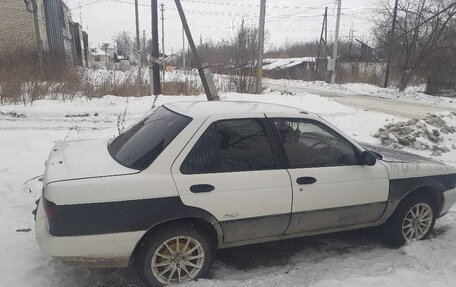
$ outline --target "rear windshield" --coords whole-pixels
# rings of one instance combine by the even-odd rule
[[[157,110],[112,140],[108,146],[108,149],[111,155],[116,161],[125,166],[133,169],[142,170],[148,167],[183,129],[191,122],[191,118],[173,112],[163,107],[159,107]]]

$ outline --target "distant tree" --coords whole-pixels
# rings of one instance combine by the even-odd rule
[[[432,62],[432,57],[436,55],[433,53],[440,48],[448,39],[448,32],[455,18],[456,12],[455,0],[399,0],[396,29],[394,37],[389,37],[391,27],[393,11],[390,1],[380,0],[377,11],[379,16],[373,28],[373,33],[377,39],[379,46],[385,51],[387,51],[386,46],[391,45],[390,53],[392,53],[392,58],[399,73],[399,90],[404,91],[412,78],[420,68],[422,68],[425,62]]]
[[[258,44],[259,34],[257,28],[247,27],[243,20],[232,43],[231,60],[231,66],[236,72],[236,84],[237,92],[244,93],[254,93],[256,90],[256,63],[258,56]]]
[[[307,57],[316,57],[318,53],[319,42],[315,40],[313,41],[301,42],[297,41],[293,42],[288,42],[281,46],[270,48],[266,53],[266,57],[275,58],[284,58]]]
[[[132,55],[134,54],[134,47],[135,45],[133,40],[132,37],[129,32],[124,31],[114,35],[113,39],[117,47],[117,49],[118,55],[123,56],[128,58]]]

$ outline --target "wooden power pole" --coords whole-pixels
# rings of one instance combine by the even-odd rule
[[[263,65],[264,43],[265,22],[266,6],[266,0],[259,0],[261,1],[260,6],[260,12],[259,33],[259,47],[257,65],[257,72],[256,91],[258,94],[262,92],[262,85],[263,69]]]
[[[183,70],[186,71],[186,56],[185,39],[185,31],[183,26],[182,29],[182,41],[183,49],[182,47],[183,55]]]
[[[392,55],[392,48],[391,46],[393,41],[397,18],[398,0],[395,0],[395,4],[393,12],[392,27],[390,33],[388,33],[388,39],[387,56],[387,60],[385,74],[384,82],[383,87],[386,88],[388,87],[389,75],[390,71],[390,67]]]
[[[215,101],[219,100],[219,98],[212,75],[210,71],[209,65],[205,63],[203,64],[200,59],[190,30],[188,24],[186,17],[181,4],[180,0],[175,0],[175,3],[186,34],[188,43],[192,51],[195,63],[197,67],[205,92],[206,96],[209,101]]]
[[[43,59],[43,47],[41,39],[41,35],[40,31],[38,15],[38,6],[35,0],[24,0],[24,2],[28,11],[33,14],[34,25],[36,41],[37,48],[37,52],[38,60],[39,64],[40,74],[43,73],[44,66]]]
[[[158,32],[158,7],[157,0],[151,0],[151,19],[152,45],[152,49],[151,53],[152,57],[152,66],[150,70],[152,89],[154,95],[158,95],[161,94],[160,73],[159,47]]]
[[[37,11],[33,13],[35,30],[37,45],[38,58],[39,62],[39,66],[42,74],[43,71],[43,48],[39,26]]]
[[[164,90],[165,76],[166,67],[165,58],[165,48],[164,29],[164,19],[165,21],[164,14],[165,9],[163,3],[160,4],[161,18],[161,22],[162,28],[161,30],[162,34],[161,38],[162,44],[162,82],[163,86],[162,90]]]
[[[136,34],[136,51],[138,67],[138,71],[137,84],[139,85],[140,89],[140,96],[142,96],[142,60],[141,49],[140,38],[139,19],[139,15],[138,0],[135,0],[135,14]]]
[[[324,55],[325,61],[327,58],[327,11],[327,7],[325,7],[324,17],[323,20],[321,33],[320,38],[317,55],[315,69],[314,76],[314,80],[316,80],[318,76],[318,72],[321,52],[321,46],[323,42],[324,44]]]
[[[333,50],[333,54],[331,68],[332,72],[331,77],[331,83],[334,84],[336,80],[336,76],[337,56],[338,52],[339,32],[340,23],[341,11],[341,6],[342,0],[338,0],[337,16],[336,23],[335,37]]]

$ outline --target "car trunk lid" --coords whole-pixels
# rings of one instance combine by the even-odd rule
[[[109,153],[107,145],[107,140],[79,140],[73,141],[58,142],[53,148],[46,163],[46,169],[43,180],[45,186],[49,183],[57,181],[71,180],[87,178],[121,175],[131,174],[140,172],[137,170],[128,168],[123,166],[114,160]]]

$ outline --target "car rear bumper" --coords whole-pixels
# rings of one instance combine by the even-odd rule
[[[136,245],[145,233],[145,231],[119,233],[98,235],[82,236],[69,236],[61,237],[50,234],[48,230],[48,221],[45,214],[43,204],[43,199],[39,201],[37,210],[35,227],[36,231],[36,239],[40,248],[46,255],[51,256],[71,265],[90,267],[127,267],[129,263],[131,255]]]
[[[448,190],[444,192],[443,191],[444,202],[442,210],[440,214],[440,216],[442,216],[446,214],[456,202],[456,188]]]

